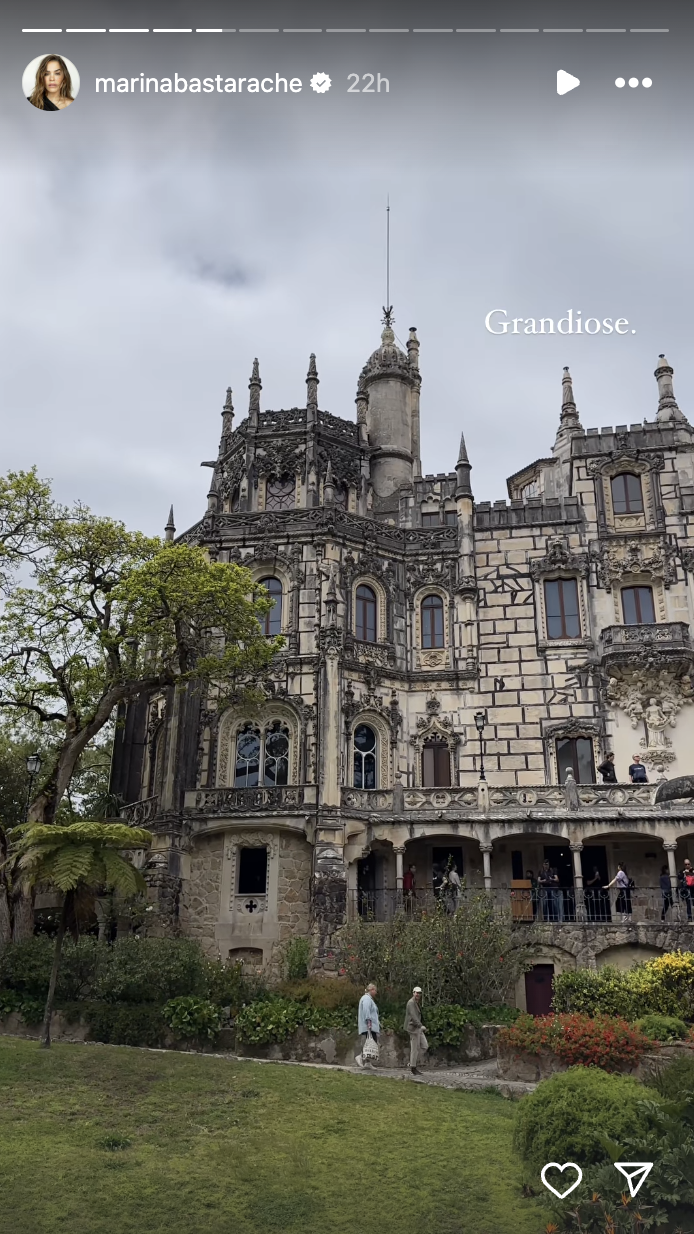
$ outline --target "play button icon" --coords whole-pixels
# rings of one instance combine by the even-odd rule
[[[577,88],[580,84],[581,80],[564,70],[557,71],[557,95],[563,95]]]

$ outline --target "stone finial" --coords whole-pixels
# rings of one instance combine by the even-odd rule
[[[227,446],[228,440],[231,436],[233,431],[233,425],[234,409],[232,399],[232,388],[227,386],[226,399],[222,409],[222,429],[219,452],[221,456],[225,451]]]
[[[252,374],[249,383],[249,419],[252,427],[257,427],[260,408],[260,392],[262,388],[259,371],[259,363],[256,357],[253,362]]]
[[[212,475],[210,486],[208,493],[208,512],[216,512],[219,508],[219,486],[217,469],[215,468]]]
[[[560,427],[564,429],[577,429],[581,430],[580,422],[575,401],[571,375],[568,366],[565,366],[563,370],[562,385],[562,398],[560,422]]]
[[[170,542],[174,540],[175,533],[174,512],[173,505],[171,505],[167,522],[165,526],[165,541]]]
[[[409,364],[415,370],[419,370],[419,356],[420,344],[416,332],[416,327],[412,326],[409,330],[409,334],[407,342],[407,349]]]
[[[368,392],[361,378],[358,384],[355,401],[357,410],[357,424],[366,424],[368,403]]]
[[[318,388],[319,380],[317,372],[316,357],[314,353],[310,354],[309,366],[306,378],[307,390],[307,422],[315,421],[317,417],[318,405]]]
[[[678,405],[675,397],[672,378],[674,371],[668,362],[664,354],[660,354],[658,366],[654,372],[658,385],[659,400],[656,421],[670,421],[675,420],[682,421],[686,419]]]
[[[457,483],[455,492],[455,496],[471,497],[472,493],[470,481],[471,466],[467,452],[464,435],[461,431],[461,437],[459,451],[459,457],[456,466]]]
[[[331,461],[329,459],[327,467],[324,483],[323,495],[324,505],[328,506],[334,505],[335,499],[335,486],[333,477]]]

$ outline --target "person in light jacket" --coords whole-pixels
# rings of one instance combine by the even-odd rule
[[[425,1030],[422,1020],[421,1005],[422,989],[418,986],[413,989],[412,998],[407,1002],[404,1025],[404,1029],[410,1036],[410,1069],[413,1075],[420,1075],[417,1065],[421,1054],[429,1048],[425,1035]]]
[[[377,1043],[380,1029],[378,1009],[375,1000],[377,986],[370,982],[360,1000],[358,1008],[358,1030],[362,1038],[362,1048],[370,1031]],[[365,1065],[361,1050],[355,1059],[358,1067],[363,1068]]]

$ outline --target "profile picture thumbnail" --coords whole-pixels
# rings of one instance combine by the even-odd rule
[[[34,58],[25,68],[22,79],[23,94],[36,109],[53,112],[65,109],[73,103],[79,93],[80,83],[79,74],[74,64],[66,57],[51,53]]]

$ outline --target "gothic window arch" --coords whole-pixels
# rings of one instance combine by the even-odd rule
[[[443,599],[439,593],[429,593],[422,600],[420,605],[421,625],[421,645],[423,649],[442,649],[445,645],[445,612]]]
[[[274,576],[260,578],[259,581],[266,589],[273,602],[273,608],[261,619],[261,629],[264,636],[273,637],[281,634],[282,626],[283,586],[281,580]]]
[[[644,514],[644,505],[642,483],[640,475],[629,471],[620,471],[611,478],[611,487],[612,507],[615,515]]]
[[[439,734],[433,734],[422,742],[421,759],[421,787],[446,788],[451,786],[451,750],[447,739]]]
[[[543,734],[546,745],[546,753],[549,761],[550,781],[556,784],[564,784],[569,771],[578,785],[596,783],[596,768],[598,761],[600,735],[599,728],[595,721],[574,719],[567,720],[547,726]]]
[[[367,723],[359,723],[354,727],[352,735],[352,780],[354,788],[367,789],[374,789],[378,787],[378,736],[375,729]]]
[[[440,715],[440,701],[432,694],[427,702],[427,715],[419,717],[417,721],[417,730],[409,740],[415,751],[414,776],[416,787],[449,787],[455,783],[455,754],[461,738],[454,730],[448,717]]]
[[[216,784],[220,787],[277,787],[299,784],[299,722],[292,709],[277,703],[264,708],[259,717],[250,720],[228,711],[222,718],[219,727]]]
[[[266,481],[265,506],[266,511],[278,511],[292,509],[296,504],[296,476],[285,472],[282,476],[270,475]]]
[[[357,639],[364,642],[374,643],[378,641],[378,599],[373,587],[363,582],[357,585],[355,595],[354,629]]]

